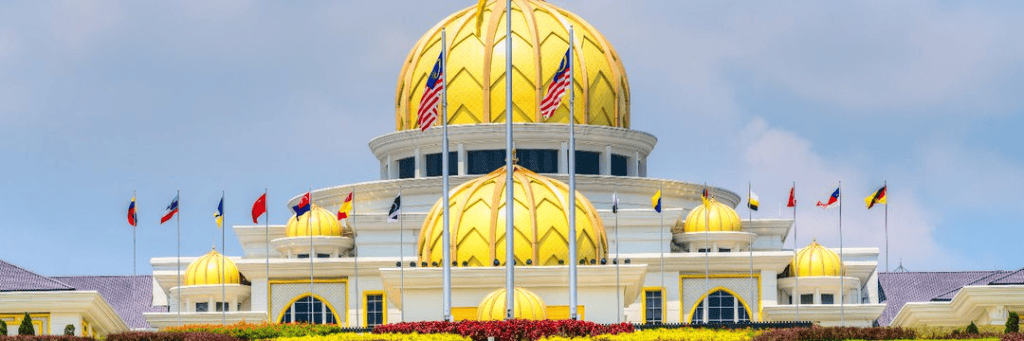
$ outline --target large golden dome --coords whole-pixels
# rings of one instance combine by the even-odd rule
[[[734,209],[713,199],[709,200],[710,209],[706,208],[703,203],[689,212],[683,225],[685,233],[702,232],[737,232],[742,230],[741,219]]]
[[[514,309],[513,317],[517,319],[538,320],[543,320],[547,319],[546,310],[546,305],[541,298],[531,291],[515,286]],[[502,288],[487,295],[480,303],[477,310],[477,320],[481,321],[504,320],[506,316],[505,312],[507,300],[506,289]]]
[[[241,284],[239,271],[234,262],[219,253],[214,249],[192,262],[187,268],[184,274],[184,286],[206,285],[233,284]],[[222,264],[224,270],[222,271]]]
[[[288,220],[286,227],[286,237],[307,237],[311,235],[316,236],[339,236],[352,237],[354,234],[351,229],[342,226],[333,213],[314,204],[310,211],[297,218],[294,216]]]
[[[839,256],[831,250],[819,244],[815,240],[809,245],[801,250],[796,254],[795,261],[790,263],[790,276],[808,277],[823,276],[841,276],[842,272],[842,264]]]
[[[563,98],[562,105],[549,120],[540,117],[539,104],[568,47],[568,25],[573,25],[575,30],[574,77],[576,96],[575,107],[576,123],[628,128],[630,124],[629,109],[629,86],[625,71],[617,53],[608,41],[588,23],[572,13],[540,0],[512,0],[513,66],[516,72],[513,81],[514,122],[534,123],[539,122],[568,123],[568,93]],[[448,59],[447,63],[449,124],[505,123],[505,31],[505,1],[488,0],[481,6],[483,14],[478,22],[478,6],[471,6],[448,17],[424,34],[411,50],[402,67],[396,91],[396,130],[417,129],[417,114],[426,81],[441,50],[441,27],[447,27]]]
[[[514,178],[516,203],[514,225],[516,233],[514,254],[517,264],[548,265],[558,265],[559,261],[568,262],[568,185],[515,165]],[[501,264],[505,264],[505,196],[506,168],[503,167],[491,173],[465,183],[452,190],[450,197],[451,259],[461,266],[464,262],[468,266],[492,266],[495,259]],[[604,258],[607,254],[607,239],[603,223],[596,210],[585,196],[576,192],[577,259],[589,261]],[[442,203],[440,198],[427,215],[418,239],[418,254],[421,262],[442,264]]]

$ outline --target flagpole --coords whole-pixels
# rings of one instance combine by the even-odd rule
[[[843,262],[844,253],[843,245],[842,222],[842,206],[843,208],[841,185],[841,179],[839,182],[839,226],[840,248],[839,257],[840,255],[840,291],[841,321],[841,326],[845,326],[845,289],[844,285],[845,279],[845,265]]]
[[[794,266],[791,270],[795,279],[795,287],[793,291],[793,295],[796,296],[793,300],[796,304],[796,319],[800,321],[800,297],[798,293],[799,291],[799,274],[797,270],[796,256],[798,247],[797,238],[797,229],[796,218],[797,214],[795,198],[795,181],[793,181],[792,193],[791,197],[793,198],[793,232],[794,236],[793,240],[794,248],[793,264]]]
[[[889,249],[888,226],[888,205],[886,201],[884,214],[885,220],[884,227],[885,225],[885,236],[886,266],[886,272],[889,272]],[[884,183],[883,187],[886,191],[885,195],[887,196],[888,189],[887,188],[887,179]]]
[[[399,244],[400,252],[400,303],[402,312],[401,315],[401,322],[405,322],[405,312],[407,308],[404,303],[404,269],[406,265],[404,262],[404,225],[403,212],[401,211],[401,207],[399,204],[399,208],[397,215],[400,225],[399,233],[400,237],[400,242]],[[400,185],[400,189],[398,197],[401,198],[402,193]]]
[[[181,243],[180,232],[180,190],[181,189],[177,190],[175,199],[178,199],[179,203],[178,207],[178,211],[175,215],[176,219],[177,241],[177,270],[178,296],[176,304],[177,306],[177,321],[178,326],[181,326],[181,276],[182,278],[181,269],[181,251],[180,247]]]
[[[659,199],[661,206],[661,211],[657,213],[659,213],[660,223],[658,230],[659,234],[660,274],[660,288],[664,291],[664,248],[665,244],[664,239],[664,212],[666,208],[664,197],[664,182],[660,180],[659,185],[659,192],[661,195]]]
[[[226,249],[225,234],[226,236],[226,225],[224,221],[225,212],[223,205],[225,198],[225,191],[222,189],[222,196],[219,215],[220,213],[221,222],[220,226],[222,234],[222,256],[221,273],[222,295],[222,305],[224,306],[222,310],[222,324],[226,324],[226,313],[229,308],[226,298],[226,275],[225,266],[227,254]]]
[[[511,20],[512,0],[506,0],[506,72],[506,108],[505,112],[506,120],[506,213],[506,226],[505,233],[506,239],[506,319],[514,319],[515,292],[514,283],[514,234],[514,180],[513,176],[514,170],[512,145],[513,137],[512,72],[512,39]]]
[[[705,231],[704,236],[705,242],[704,246],[705,254],[705,289],[704,308],[702,314],[703,323],[709,323],[709,310],[710,310],[708,301],[710,288],[709,273],[709,259],[711,246],[708,240],[709,236],[709,216],[711,200],[709,191],[705,182],[704,187],[704,192],[706,192],[706,197],[702,198],[702,204],[704,204],[705,218]]]
[[[750,278],[751,282],[750,297],[756,302],[760,300],[755,293],[756,283],[754,279],[753,270],[753,247],[754,239],[752,235],[748,246],[750,266]],[[750,200],[752,197],[752,186],[750,181],[748,181],[748,227],[752,228],[752,212],[753,208]],[[754,308],[751,308],[752,312],[752,315],[754,315]],[[751,322],[755,319],[751,315]]]
[[[265,246],[266,268],[266,279],[268,292],[269,292],[270,280],[270,273],[269,250],[269,212],[266,208],[266,196],[268,192],[268,188],[265,188],[264,199],[264,214],[266,214],[265,219]],[[267,319],[268,323],[271,323],[270,300],[267,296]]]
[[[447,123],[447,94],[446,53],[446,33],[445,28],[442,28],[441,35],[441,45],[442,49],[441,58],[441,73],[443,78],[442,82],[442,133],[443,137],[442,148],[442,189],[443,211],[443,250],[442,254],[443,270],[443,315],[444,321],[451,321],[451,277],[450,232],[449,219],[450,215],[449,184],[449,145]]]
[[[617,211],[617,195],[613,195],[613,213],[615,220],[615,243],[616,251],[614,261],[616,272],[616,300],[617,322],[622,322],[622,307],[621,298],[619,254],[620,256],[619,245],[620,240],[618,232],[618,225],[619,219]]]
[[[307,193],[309,196],[309,209],[306,213],[308,214],[307,225],[307,232],[309,235],[310,248],[309,252],[310,266],[310,290],[308,310],[309,312],[309,323],[313,324],[315,320],[313,315],[314,281],[314,259],[316,255],[315,253],[313,241],[313,233],[311,225],[314,213],[313,207],[314,203],[311,194],[311,186],[310,186]]]
[[[136,212],[138,212],[138,207],[135,207],[135,211],[132,214],[132,218],[135,222],[135,224],[131,226],[131,275],[134,276],[138,275],[138,256],[136,256],[138,248],[136,243],[138,234],[138,220]],[[135,201],[135,190],[132,188],[131,195],[132,205]],[[886,249],[886,254],[889,254],[889,248]]]
[[[354,266],[354,275],[355,279],[354,288],[357,300],[362,300],[362,295],[359,289],[359,279],[358,256],[355,244],[353,242],[352,254]],[[352,193],[352,215],[346,218],[346,224],[353,232],[355,235],[354,224],[354,220],[356,211],[355,208],[355,204],[354,187]],[[360,320],[362,319],[360,313],[360,306],[357,302],[356,306],[355,327],[360,327]],[[388,321],[382,321],[382,323],[386,323]],[[344,205],[343,201],[342,205]]]
[[[574,33],[573,26],[569,25],[569,52],[567,60],[567,68],[569,68],[570,88],[570,98],[569,107],[570,111],[569,126],[570,129],[569,140],[569,197],[570,206],[569,211],[569,239],[568,243],[569,253],[569,283],[570,295],[569,299],[570,319],[577,320],[577,251],[576,228],[575,169],[575,147],[574,124],[575,119],[574,110],[574,101],[575,97],[574,86],[574,69],[573,65],[574,55]]]

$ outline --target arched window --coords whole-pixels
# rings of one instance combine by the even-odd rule
[[[281,317],[280,323],[287,323],[298,322],[318,324],[337,324],[333,310],[326,304],[318,298],[310,296],[305,296],[294,301],[287,309]]]
[[[744,304],[731,294],[723,290],[717,290],[709,295],[702,301],[698,305],[694,312],[692,319],[692,323],[720,323],[747,322],[750,320],[748,312]],[[709,308],[705,309],[705,302]]]

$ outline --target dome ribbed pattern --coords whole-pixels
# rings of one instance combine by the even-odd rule
[[[568,262],[568,185],[515,165],[514,179],[515,213],[515,258],[518,265],[526,265],[529,259],[531,265],[559,265],[559,261]],[[504,265],[506,253],[505,228],[506,171],[503,167],[491,173],[465,183],[452,190],[450,197],[451,259],[461,267],[464,261],[467,266],[492,266],[495,259]],[[576,220],[577,260],[598,260],[607,256],[607,237],[602,221],[596,210],[586,197],[577,191],[576,198]],[[440,198],[428,214],[422,227],[417,246],[420,262],[442,264],[443,240],[442,202]]]
[[[338,236],[353,237],[353,233],[351,229],[342,226],[333,213],[314,204],[311,210],[296,219],[294,215],[288,222],[286,226],[286,237],[307,237],[311,235],[316,236]]]
[[[795,261],[790,264],[791,273],[801,277],[830,276],[842,276],[842,264],[838,254],[814,241],[808,246],[802,249],[796,254]]]
[[[233,261],[225,257],[214,249],[192,262],[187,268],[184,275],[184,285],[187,286],[228,284],[239,284],[241,283],[239,270]],[[224,270],[222,274],[222,263]]]
[[[576,123],[630,128],[629,85],[624,68],[611,44],[592,26],[574,14],[544,1],[530,0],[512,0],[512,9],[514,122],[531,123],[569,123],[569,93],[565,94],[561,105],[549,120],[542,119],[539,107],[547,88],[569,46],[568,25],[574,26],[574,74]],[[441,29],[446,26],[448,51],[447,70],[448,112],[449,124],[505,123],[506,22],[505,18],[506,2],[490,0],[484,4],[479,28],[477,6],[468,7],[444,19],[423,35],[410,52],[401,69],[396,90],[396,131],[418,129],[417,114],[426,83],[441,51]]]
[[[531,291],[519,287],[515,287],[514,310],[514,318],[518,319],[537,320],[542,320],[547,319],[546,310],[546,306],[542,299]],[[506,301],[507,303],[506,289],[502,288],[495,291],[487,295],[480,303],[477,310],[477,321],[504,320],[506,316]]]
[[[737,232],[742,230],[741,219],[734,209],[713,199],[709,201],[710,210],[702,204],[689,212],[684,223],[683,227],[685,233],[704,232]]]

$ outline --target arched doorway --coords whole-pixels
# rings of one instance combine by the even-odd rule
[[[336,314],[330,305],[317,296],[306,295],[297,298],[292,301],[281,315],[279,319],[279,323],[294,323],[333,324],[338,324]]]
[[[701,299],[694,310],[691,319],[691,323],[725,323],[746,322],[750,322],[750,311],[746,304],[740,299],[728,291],[723,289],[717,289]],[[704,308],[707,303],[707,309]]]

